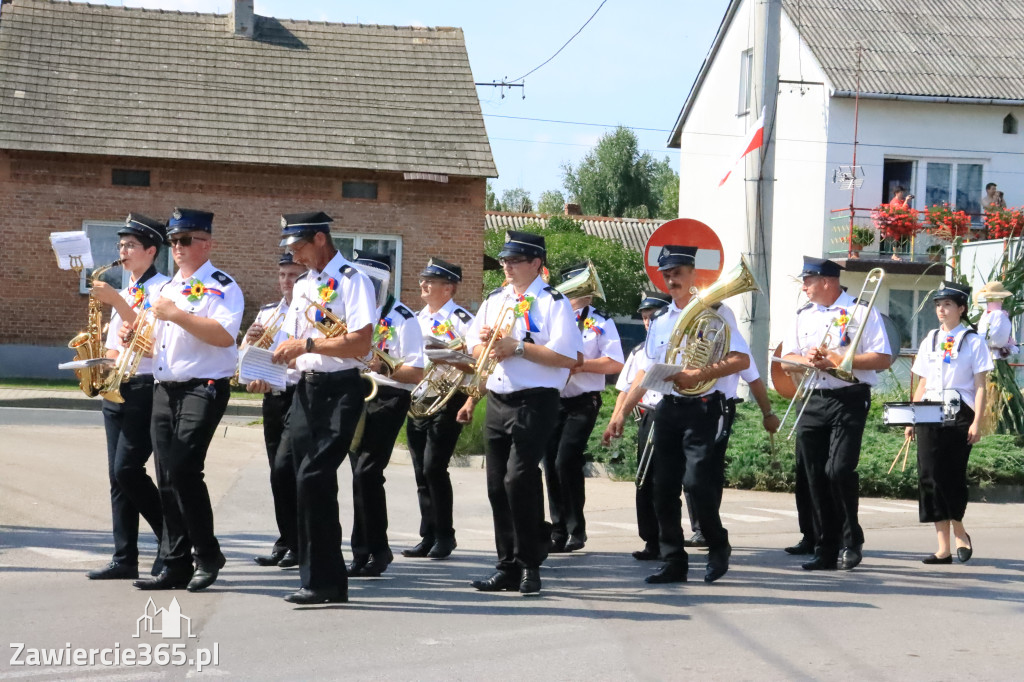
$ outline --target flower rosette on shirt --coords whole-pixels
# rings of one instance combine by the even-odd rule
[[[514,308],[515,317],[524,319],[529,332],[539,332],[539,330],[530,316],[530,312],[535,301],[535,297],[531,295],[519,295],[516,300],[516,304]]]
[[[596,322],[595,318],[589,317],[584,320],[583,327],[584,331],[589,330],[594,331],[598,335],[602,335],[604,331]]]
[[[850,317],[847,310],[844,308],[839,309],[839,316],[834,320],[834,324],[839,327],[839,332],[840,340],[839,345],[840,347],[848,345],[851,342],[848,334],[848,326],[850,322]]]
[[[142,305],[146,298],[146,293],[144,285],[140,284],[138,285],[129,287],[128,292],[130,299],[130,304],[132,309],[137,309]]]
[[[943,354],[943,362],[947,364],[951,363],[951,356],[954,345],[954,336],[948,335],[942,344]]]
[[[326,284],[318,286],[318,292],[319,302],[323,305],[329,304],[337,298],[337,281],[333,278],[329,278]]]
[[[195,303],[201,300],[208,295],[212,295],[223,298],[224,294],[221,290],[205,286],[205,284],[196,278],[192,278],[185,285],[182,292],[185,297],[191,302]]]
[[[454,332],[453,326],[450,320],[446,320],[443,322],[439,322],[435,320],[432,325],[431,331],[433,335],[440,337],[441,336],[446,336],[450,339],[454,340],[456,336]]]
[[[382,318],[376,326],[373,335],[373,344],[380,350],[385,350],[387,342],[394,337],[394,330],[391,318]]]

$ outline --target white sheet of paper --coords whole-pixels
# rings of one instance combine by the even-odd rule
[[[433,362],[437,363],[458,364],[474,364],[475,360],[472,356],[459,351],[444,349],[437,349],[427,348],[424,352],[427,358]]]
[[[661,363],[657,363],[650,368],[645,373],[641,386],[646,389],[656,391],[667,395],[671,395],[675,388],[673,383],[667,379],[677,374],[683,369],[679,365]]]
[[[83,268],[93,268],[94,264],[91,251],[91,244],[89,238],[84,231],[71,231],[67,232],[56,232],[49,234],[52,247],[57,256],[60,269],[65,270],[72,270],[72,259],[78,259],[75,263]]]
[[[76,360],[58,364],[58,370],[75,370],[88,368],[100,365],[107,365],[112,366],[116,364],[115,359],[103,357],[104,358],[92,358],[84,360]]]
[[[253,346],[249,346],[241,352],[239,363],[239,383],[243,385],[256,380],[265,380],[274,390],[282,390],[286,389],[287,365],[272,363],[273,351],[260,348]]]

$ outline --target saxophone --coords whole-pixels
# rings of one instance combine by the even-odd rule
[[[107,376],[99,392],[103,398],[115,403],[123,403],[124,399],[120,393],[120,385],[130,379],[137,371],[142,358],[152,350],[153,341],[156,324],[156,320],[149,307],[145,307],[138,315],[134,330],[129,341],[123,348],[113,369]]]
[[[90,287],[87,324],[86,330],[76,335],[68,344],[68,348],[77,351],[76,360],[83,361],[104,358],[106,353],[103,335],[102,305],[92,294],[91,287],[106,271],[121,264],[119,259],[109,265],[94,269],[90,279]],[[74,370],[81,389],[89,398],[98,395],[104,383],[107,367],[102,364]]]

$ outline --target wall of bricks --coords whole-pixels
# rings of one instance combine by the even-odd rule
[[[404,180],[400,174],[338,169],[308,169],[179,162],[0,151],[0,334],[0,344],[62,345],[85,326],[86,297],[78,292],[78,279],[73,273],[58,270],[48,239],[49,232],[81,229],[82,220],[121,221],[132,210],[165,220],[176,206],[214,211],[215,248],[211,261],[238,281],[246,297],[246,326],[261,304],[278,300],[276,272],[281,213],[322,210],[333,216],[335,232],[400,235],[403,243],[402,298],[409,306],[419,310],[418,272],[432,255],[462,265],[465,279],[456,299],[473,310],[481,297],[485,179],[451,177],[448,183]],[[150,170],[151,187],[112,186],[112,168]],[[378,184],[377,200],[341,199],[342,181],[370,181]]]

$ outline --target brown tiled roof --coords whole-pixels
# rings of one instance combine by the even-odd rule
[[[262,164],[328,167],[494,177],[496,173],[461,29],[355,25],[285,20],[256,16],[254,38],[234,35],[231,15],[170,12],[42,0],[18,0],[0,6],[0,149],[8,149]]]

